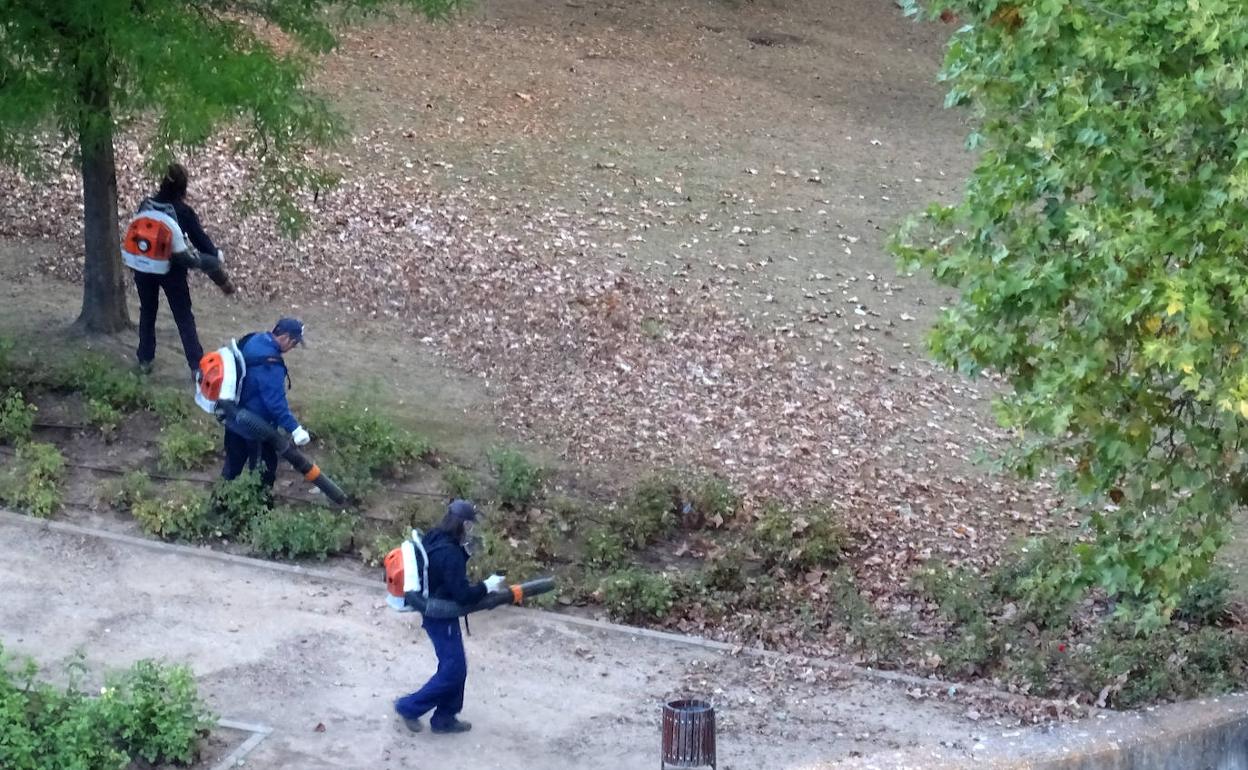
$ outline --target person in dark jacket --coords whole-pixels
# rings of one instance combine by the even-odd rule
[[[283,355],[303,342],[304,324],[296,318],[281,318],[271,332],[259,332],[247,335],[241,340],[240,351],[243,355],[246,371],[237,405],[255,414],[272,426],[285,429],[298,447],[309,443],[310,436],[290,411],[286,395],[288,375]],[[254,469],[263,462],[261,477],[265,487],[271,487],[276,477],[278,457],[276,448],[251,432],[247,426],[232,418],[226,421],[224,445],[226,457],[222,477],[228,480],[234,479],[247,467]]]
[[[421,689],[396,700],[394,707],[408,729],[418,733],[422,728],[420,718],[431,710],[430,728],[433,733],[461,733],[471,729],[471,724],[456,717],[462,709],[467,672],[466,658],[458,618],[440,619],[424,616],[422,624],[432,643],[438,660],[437,670]],[[474,604],[491,592],[505,590],[504,577],[494,574],[482,582],[470,583],[467,577],[467,562],[470,555],[466,547],[479,514],[475,506],[467,500],[455,500],[449,505],[443,520],[422,539],[428,562],[429,597],[443,599],[466,605]]]
[[[152,370],[156,349],[155,323],[159,307],[159,294],[163,291],[178,329],[187,363],[193,373],[198,370],[203,350],[198,338],[188,282],[187,267],[174,263],[166,274],[160,275],[132,270],[140,304],[139,321],[139,340],[136,354],[140,370],[147,374]],[[170,165],[157,190],[150,200],[171,206],[176,214],[177,222],[196,250],[220,259],[221,253],[204,230],[196,213],[185,201],[189,177],[184,167],[175,163]]]

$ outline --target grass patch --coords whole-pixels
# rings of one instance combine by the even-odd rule
[[[198,426],[189,421],[183,421],[162,429],[158,442],[158,464],[162,470],[179,471],[192,470],[203,466],[216,454],[218,443],[217,438],[200,430]]]
[[[352,532],[352,521],[347,516],[322,509],[300,509],[279,507],[258,516],[250,522],[247,531],[249,541],[256,551],[267,557],[282,557],[290,559],[311,558],[323,560],[330,554],[343,550],[349,542]]]
[[[25,400],[21,391],[10,387],[0,398],[0,442],[15,445],[21,444],[30,440],[33,428],[36,407]]]
[[[432,450],[430,443],[422,437],[396,426],[395,421],[376,407],[343,403],[321,404],[309,409],[306,423],[331,452],[323,464],[327,473],[352,497],[359,499],[373,491],[380,479],[397,477],[413,463],[428,456]]]
[[[497,476],[497,486],[500,505],[515,510],[522,510],[534,502],[538,497],[545,472],[541,467],[531,461],[519,450],[499,448],[489,452],[489,460]]]
[[[0,501],[38,517],[48,517],[60,507],[64,472],[64,460],[59,450],[51,444],[39,443],[27,443],[17,448],[15,461],[8,471],[0,475]]]

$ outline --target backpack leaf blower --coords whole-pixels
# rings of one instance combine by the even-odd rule
[[[200,372],[195,395],[196,402],[202,409],[223,422],[232,419],[275,449],[277,453],[336,504],[346,506],[350,503],[347,494],[314,463],[295,446],[292,439],[249,410],[239,407],[237,402],[246,373],[246,363],[236,341],[232,340],[230,344],[204,356],[200,364]]]
[[[121,247],[123,262],[129,267],[139,272],[161,275],[167,274],[172,265],[201,270],[227,295],[234,294],[235,288],[224,268],[222,256],[202,253],[195,249],[183,232],[176,218],[176,213],[172,205],[145,199],[127,226]]]

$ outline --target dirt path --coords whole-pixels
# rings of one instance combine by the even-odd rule
[[[397,616],[381,605],[378,591],[45,529],[0,518],[0,625],[7,648],[54,667],[82,648],[92,669],[119,667],[148,655],[191,664],[212,707],[224,716],[269,724],[276,732],[247,760],[250,766],[288,770],[427,767],[431,750],[444,770],[597,767],[627,770],[652,767],[657,758],[657,704],[673,693],[707,694],[718,703],[722,768],[792,768],[923,744],[972,745],[984,727],[958,718],[959,706],[911,701],[901,689],[878,683],[826,677],[808,684],[773,664],[650,639],[574,626],[543,613],[501,612],[476,617],[468,644],[471,672],[465,717],[474,723],[473,733],[462,739],[407,734],[390,712],[390,698],[420,684],[434,660],[413,616]]]

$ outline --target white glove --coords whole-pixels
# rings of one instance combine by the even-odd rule
[[[298,426],[291,434],[292,440],[296,446],[303,446],[309,443],[310,439],[309,433],[301,426]]]
[[[505,589],[505,577],[497,574],[493,574],[484,580],[484,584],[488,592],[493,593]]]

